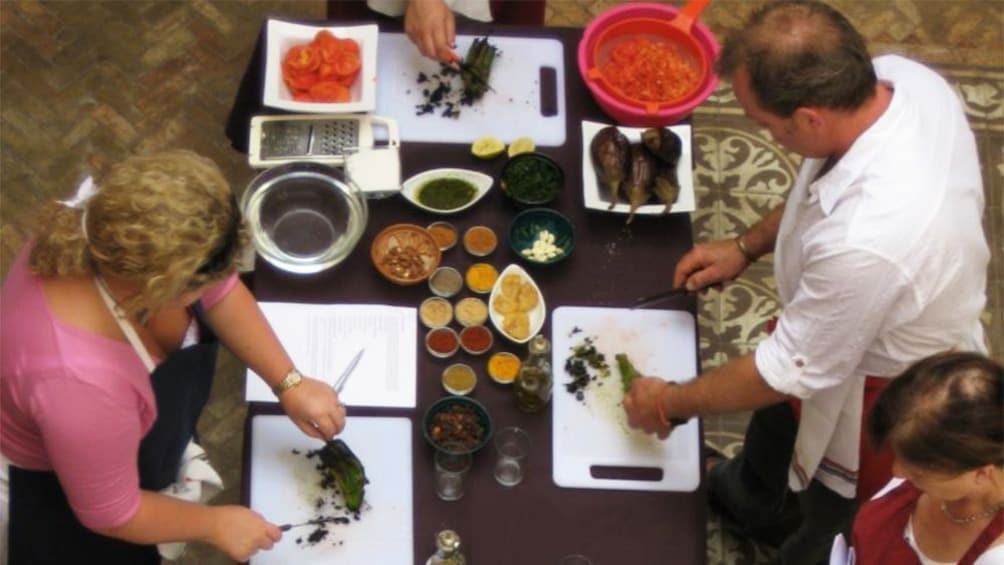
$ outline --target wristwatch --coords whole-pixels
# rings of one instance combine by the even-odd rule
[[[302,381],[303,376],[296,368],[292,368],[289,372],[279,383],[272,388],[273,392],[278,397],[284,392],[300,384]]]

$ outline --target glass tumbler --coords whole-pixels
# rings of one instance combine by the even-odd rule
[[[494,441],[498,456],[494,471],[494,476],[499,483],[505,486],[514,486],[522,482],[530,446],[530,439],[526,430],[518,427],[505,427],[497,432]]]
[[[435,471],[435,488],[437,496],[444,501],[455,501],[461,499],[464,495],[464,481],[472,462],[472,455],[468,453],[453,453],[441,450],[437,450],[434,455]]]

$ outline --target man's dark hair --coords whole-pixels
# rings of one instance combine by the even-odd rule
[[[746,69],[760,106],[772,113],[784,117],[790,117],[797,108],[810,106],[846,110],[858,108],[874,93],[877,79],[865,41],[844,16],[834,9],[822,3],[794,0],[770,3],[755,11],[746,27],[728,38],[716,64],[717,73],[731,80],[740,69]]]
[[[887,443],[898,458],[911,465],[926,470],[952,474],[958,474],[987,465],[1004,466],[1004,367],[981,355],[963,352],[947,352],[919,360],[891,382],[876,401],[869,418],[869,430],[876,447]]]

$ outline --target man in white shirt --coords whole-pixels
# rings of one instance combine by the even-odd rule
[[[730,80],[746,115],[769,130],[779,144],[806,157],[786,202],[738,238],[698,245],[677,264],[674,283],[695,290],[734,278],[760,256],[775,251],[775,276],[783,309],[774,332],[752,352],[681,386],[650,378],[637,380],[624,402],[630,424],[665,438],[671,432],[670,419],[756,409],[741,455],[715,467],[709,475],[712,498],[723,511],[753,534],[781,543],[781,563],[824,562],[834,534],[849,527],[859,499],[866,499],[891,476],[888,454],[874,454],[861,439],[862,417],[886,381],[917,359],[949,348],[984,351],[979,315],[984,306],[989,252],[981,225],[983,193],[975,141],[958,100],[947,82],[926,67],[895,55],[870,60],[864,40],[843,16],[826,5],[808,2],[781,2],[765,5],[724,47],[717,67]],[[795,491],[800,512],[784,513],[793,507]]]

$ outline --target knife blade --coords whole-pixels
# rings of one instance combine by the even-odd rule
[[[280,531],[285,532],[293,528],[314,525],[319,525],[329,523],[347,524],[350,523],[350,519],[346,517],[340,516],[335,517],[331,516],[324,516],[300,523],[294,524],[288,523],[279,526]]]
[[[631,309],[643,308],[681,296],[686,296],[689,292],[685,286],[681,286],[664,292],[637,299]]]
[[[350,375],[358,363],[365,351],[365,346],[354,356],[345,369],[335,382],[333,387],[337,393],[341,393]]]

